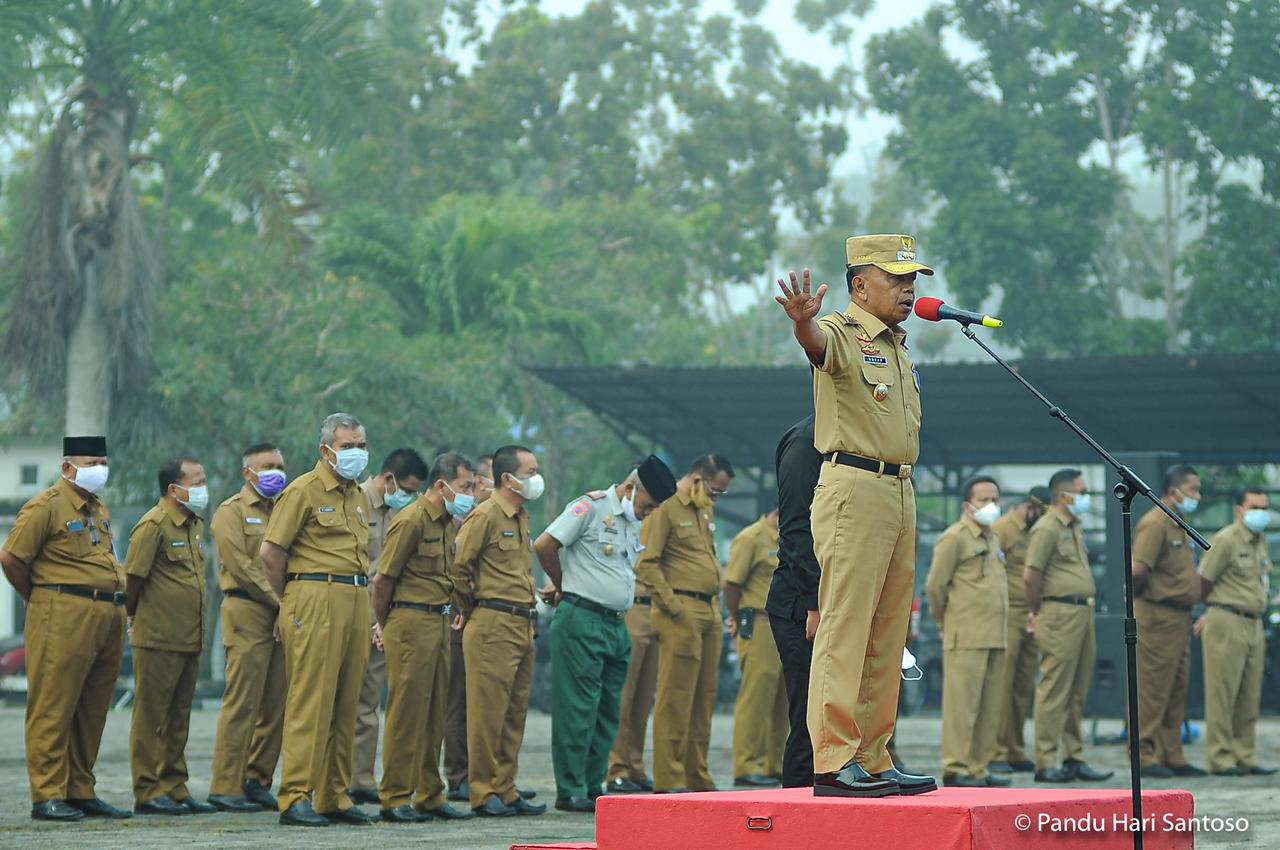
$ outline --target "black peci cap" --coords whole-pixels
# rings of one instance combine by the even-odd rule
[[[63,457],[104,457],[108,455],[105,436],[65,436],[63,443]]]
[[[1040,507],[1046,507],[1052,502],[1052,498],[1049,488],[1044,486],[1034,486],[1029,492],[1028,501]]]
[[[657,456],[650,455],[641,463],[637,469],[638,476],[641,484],[653,499],[660,504],[676,493],[676,482],[672,472]]]

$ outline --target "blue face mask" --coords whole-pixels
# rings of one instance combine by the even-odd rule
[[[1074,516],[1079,517],[1089,512],[1091,505],[1091,496],[1088,492],[1080,494],[1076,494],[1074,501],[1068,508]]]
[[[1251,531],[1255,533],[1261,533],[1269,526],[1271,515],[1269,509],[1252,509],[1244,512],[1243,519],[1244,525]]]
[[[1181,513],[1188,514],[1194,513],[1198,506],[1201,500],[1183,496],[1179,503],[1179,509]]]
[[[453,501],[446,501],[446,508],[449,514],[458,518],[465,518],[473,509],[475,505],[475,499],[473,495],[456,493],[446,482],[446,486],[454,496]]]
[[[339,451],[335,450],[336,460],[332,465],[336,474],[345,479],[354,481],[366,470],[368,462],[368,453],[365,449],[357,448],[352,448]]]
[[[402,490],[397,487],[396,491],[384,498],[385,503],[394,510],[401,510],[414,502],[417,497],[417,493],[408,493]]]

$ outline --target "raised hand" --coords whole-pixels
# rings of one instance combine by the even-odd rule
[[[781,278],[777,281],[782,294],[774,298],[784,309],[789,318],[796,324],[803,324],[815,318],[821,310],[822,301],[829,289],[825,283],[819,286],[816,293],[811,291],[811,271],[805,267],[800,280],[794,271],[789,273],[789,284]]]

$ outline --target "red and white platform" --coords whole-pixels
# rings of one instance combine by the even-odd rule
[[[993,850],[1030,847],[1063,850],[1119,850],[1132,847],[1130,794],[1127,790],[1023,789],[944,789],[924,795],[873,799],[819,798],[809,789],[602,797],[597,801],[596,844],[515,844],[511,850],[811,850],[815,848],[893,848],[897,850]],[[1148,791],[1143,794],[1144,843],[1146,850],[1182,850],[1194,847],[1195,832],[1188,829],[1194,814],[1194,800],[1190,791]]]

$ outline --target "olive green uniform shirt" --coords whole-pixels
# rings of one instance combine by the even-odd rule
[[[395,580],[392,601],[433,605],[447,605],[453,602],[454,583],[451,575],[454,559],[454,547],[457,529],[446,509],[438,507],[425,497],[419,497],[416,501],[397,513],[391,521],[377,566],[377,573]]]
[[[713,509],[700,510],[686,493],[678,492],[675,496],[666,500],[644,520],[641,531],[642,552],[636,566],[637,575],[652,595],[654,604],[668,615],[682,608],[673,590],[677,589],[712,595],[719,593],[721,581],[719,563],[715,550]]]
[[[201,547],[204,525],[200,518],[163,499],[142,517],[131,533],[125,568],[127,574],[143,580],[144,584],[133,621],[132,644],[136,647],[187,653],[200,652],[203,648],[206,602],[205,559]]]
[[[991,530],[996,536],[1002,550],[1007,582],[1010,613],[1025,615],[1028,606],[1025,595],[1024,571],[1027,548],[1030,536],[1030,530],[1019,511],[1011,510],[1000,517],[992,526]]]
[[[510,501],[503,491],[495,491],[491,497],[473,510],[457,535],[453,569],[455,598],[463,614],[470,615],[477,600],[496,600],[532,609],[536,603],[532,564],[532,550],[529,529],[529,515],[523,506],[518,507]]]
[[[1211,540],[1211,546],[1201,563],[1200,574],[1214,584],[1206,600],[1209,604],[1226,605],[1244,612],[1261,616],[1266,612],[1270,562],[1265,535],[1252,532],[1238,520],[1217,533]]]
[[[1150,509],[1137,524],[1133,546],[1133,559],[1147,565],[1149,571],[1146,584],[1140,597],[1155,602],[1170,602],[1185,606],[1194,605],[1199,599],[1199,578],[1196,572],[1194,556],[1187,534],[1159,509]]]
[[[1026,566],[1041,573],[1042,598],[1058,596],[1094,597],[1096,584],[1089,568],[1082,527],[1080,520],[1056,505],[1048,509],[1045,514],[1033,527],[1027,549]]]
[[[725,580],[743,588],[739,608],[764,611],[773,574],[778,565],[779,530],[764,517],[741,531],[732,541]]]
[[[327,462],[320,460],[312,471],[299,476],[278,496],[267,527],[265,539],[288,552],[287,573],[368,575],[370,567],[368,548],[369,535],[367,498],[358,485],[339,479]]]
[[[99,498],[87,497],[64,478],[30,500],[21,508],[3,549],[28,565],[31,584],[35,586],[59,584],[79,585],[107,592],[122,592],[125,588],[124,573],[114,554],[109,511]]]
[[[219,562],[219,586],[223,593],[237,589],[249,594],[257,602],[278,610],[280,601],[268,580],[260,555],[261,546],[271,514],[273,501],[264,497],[247,482],[240,491],[220,504],[213,516],[210,530],[216,546]]]
[[[919,432],[921,421],[921,396],[918,378],[907,352],[906,333],[900,328],[891,328],[853,302],[846,311],[821,318],[817,324],[827,340],[825,358],[814,372],[815,448],[822,453],[844,452],[890,463],[914,464],[919,456]]]
[[[935,545],[931,567],[926,582],[926,592],[933,616],[943,629],[944,649],[1003,649],[1007,646],[1008,607],[1007,579],[997,536],[989,529],[985,529],[968,516],[946,528]]]

